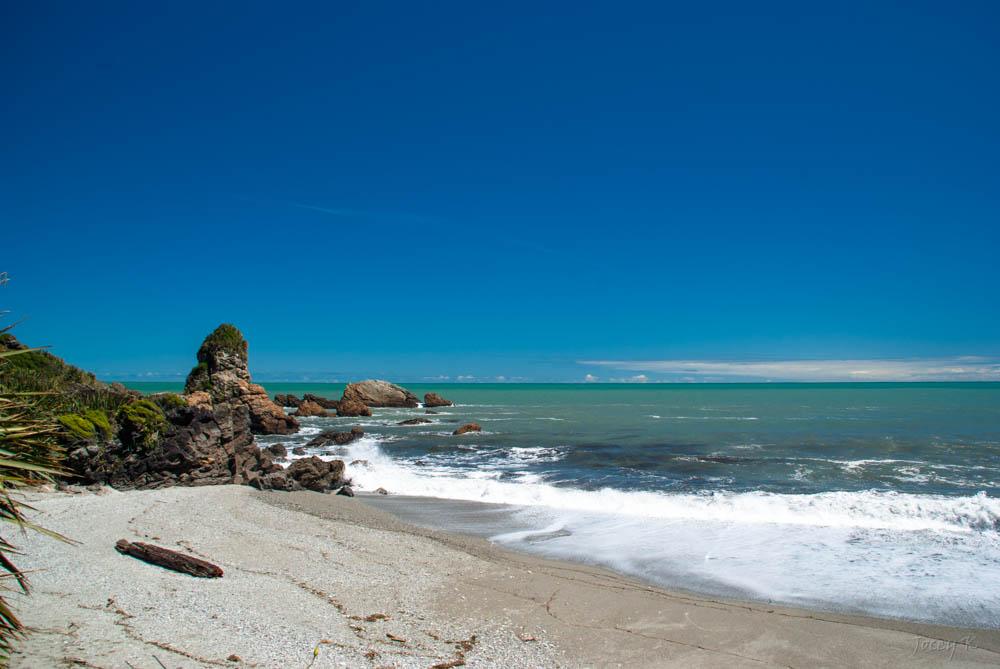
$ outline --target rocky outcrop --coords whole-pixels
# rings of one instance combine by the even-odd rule
[[[452,435],[460,435],[465,434],[471,432],[479,432],[482,430],[481,426],[476,423],[469,423],[465,424],[453,431]]]
[[[102,483],[118,488],[157,488],[178,485],[214,485],[234,482],[234,473],[242,463],[255,457],[258,450],[253,441],[247,407],[239,404],[223,404],[211,410],[198,406],[184,406],[171,409],[150,422],[161,426],[154,432],[147,431],[138,413],[134,413],[130,426],[121,429],[128,432],[125,439],[95,440],[70,450],[67,457],[68,468],[80,479],[88,483]]]
[[[369,407],[387,407],[416,408],[419,404],[418,398],[411,392],[399,386],[383,380],[368,380],[349,384],[345,389],[341,400],[341,404],[346,401],[352,401],[359,402]]]
[[[299,417],[325,417],[329,416],[326,410],[318,404],[310,400],[303,400],[293,415]]]
[[[309,401],[314,403],[325,409],[335,411],[338,409],[339,401],[322,397],[311,393],[306,393],[303,397],[303,401]]]
[[[268,446],[266,450],[276,459],[282,459],[287,458],[288,453],[287,449],[283,444],[279,443]]]
[[[324,431],[306,443],[306,447],[317,448],[326,446],[331,444],[340,445],[345,445],[357,440],[364,436],[363,428],[355,426],[349,431],[337,432],[339,431]]]
[[[351,417],[372,416],[371,409],[362,402],[354,399],[341,399],[337,412],[339,416]]]
[[[448,406],[453,406],[453,402],[444,398],[437,393],[429,392],[424,395],[424,406],[427,408],[441,407]]]
[[[304,401],[292,394],[276,394],[274,397],[274,402],[280,406],[292,408],[297,408]]]
[[[198,363],[190,372],[185,385],[185,393],[207,392],[213,405],[237,402],[247,407],[253,432],[261,434],[290,434],[298,431],[299,427],[297,420],[272,401],[261,386],[252,383],[247,364],[248,356],[248,345],[239,330],[230,324],[223,324],[205,338],[197,354]]]

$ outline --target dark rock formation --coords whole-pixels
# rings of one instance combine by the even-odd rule
[[[284,407],[297,408],[301,404],[303,400],[298,398],[292,394],[276,394],[274,397],[274,402],[280,406]]]
[[[343,485],[337,492],[337,494],[349,497],[355,497],[352,487],[349,485]]]
[[[325,417],[329,416],[326,410],[318,404],[310,400],[303,400],[293,415],[299,417]]]
[[[297,447],[293,447],[292,452],[293,455],[301,456],[306,454],[306,450],[305,447],[301,446],[295,446]]]
[[[292,463],[284,472],[286,478],[303,489],[321,492],[341,487],[345,484],[343,477],[345,467],[343,462],[339,460],[327,462],[315,456],[299,459]]]
[[[281,459],[286,458],[288,454],[287,449],[284,445],[280,443],[269,445],[266,450],[276,459]]]
[[[409,426],[432,423],[432,421],[428,419],[420,418],[413,418],[398,422],[397,425],[404,426]]]
[[[431,392],[424,394],[424,406],[428,408],[448,406],[453,406],[453,402],[444,398],[436,393]]]
[[[368,467],[370,464],[368,460],[360,459],[351,462],[348,466],[359,466]]]
[[[452,435],[460,435],[465,434],[471,432],[478,432],[482,430],[481,426],[476,423],[469,423],[465,424],[453,431]]]
[[[312,448],[319,448],[330,444],[345,445],[354,441],[360,438],[365,434],[361,427],[355,426],[349,431],[340,432],[331,430],[322,432],[307,443],[306,446]]]
[[[185,385],[185,393],[207,392],[213,404],[240,402],[248,408],[252,431],[261,434],[290,434],[298,431],[299,425],[295,418],[286,414],[278,405],[271,401],[262,387],[252,383],[247,365],[248,345],[239,330],[230,324],[223,324],[205,338],[197,354],[198,363],[190,372]]]
[[[303,401],[310,401],[327,410],[338,410],[339,401],[318,396],[311,393],[306,393],[303,397]]]
[[[362,402],[352,399],[342,399],[339,403],[337,411],[339,416],[349,417],[372,416],[371,409]]]
[[[349,384],[345,389],[340,403],[349,400],[359,402],[369,407],[398,407],[413,408],[419,405],[417,397],[406,389],[386,381],[378,380],[368,380],[360,382]]]

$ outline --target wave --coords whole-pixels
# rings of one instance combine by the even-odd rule
[[[646,491],[628,491],[610,488],[591,490],[556,486],[534,477],[518,481],[473,477],[450,468],[421,468],[408,466],[388,456],[374,439],[364,439],[347,447],[348,458],[368,460],[370,467],[350,473],[361,490],[383,487],[396,494],[443,498],[559,510],[670,520],[689,520],[705,522],[878,529],[912,531],[983,532],[1000,530],[1000,500],[982,493],[959,497],[870,490],[853,492],[839,491],[810,494],[785,494],[765,492],[740,492],[670,493]],[[515,456],[554,457],[554,453],[511,453]]]

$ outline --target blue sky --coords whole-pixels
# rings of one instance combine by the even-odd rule
[[[585,4],[379,3],[169,3],[123,3],[12,5],[2,9],[3,148],[0,163],[0,269],[12,277],[0,295],[22,338],[110,378],[173,378],[189,369],[201,338],[219,322],[232,321],[249,336],[252,369],[260,378],[329,380],[367,376],[550,380],[790,378],[1000,378],[1000,274],[997,270],[1000,241],[1000,12],[993,3],[714,3]]]

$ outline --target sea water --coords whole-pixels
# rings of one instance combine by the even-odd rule
[[[416,523],[483,534],[509,548],[601,565],[662,585],[718,595],[956,625],[1000,628],[1000,384],[792,384],[556,385],[526,384],[410,386],[418,394],[434,389],[457,403],[427,415],[424,409],[375,409],[372,418],[305,418],[299,435],[257,438],[263,444],[302,445],[322,430],[363,426],[366,437],[345,447],[315,449],[323,457],[362,462],[347,467],[358,491],[382,488],[409,497],[404,505],[372,499]],[[265,384],[269,391],[339,397],[342,385]],[[452,437],[452,431],[465,422],[478,422],[484,431]],[[428,425],[398,426],[399,421],[417,417],[432,420]],[[429,498],[482,503],[449,506]]]

